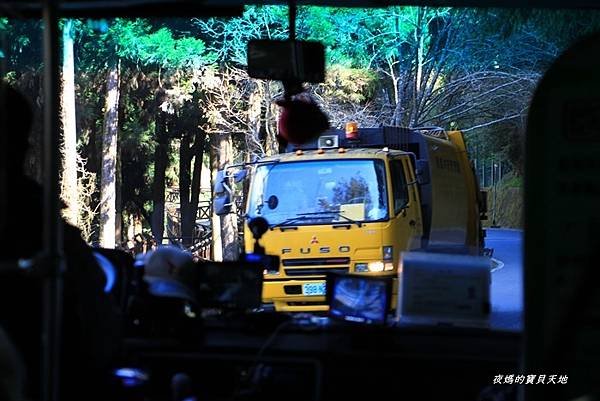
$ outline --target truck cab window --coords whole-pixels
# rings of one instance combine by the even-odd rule
[[[250,191],[248,213],[250,217],[264,216],[271,224],[281,224],[291,219],[295,225],[328,224],[345,221],[349,218],[355,221],[368,222],[388,219],[387,193],[385,183],[385,168],[383,162],[379,160],[355,159],[340,163],[336,160],[310,160],[299,162],[282,162],[275,165],[258,167]],[[268,200],[278,199],[276,203]]]
[[[401,160],[392,160],[390,164],[392,187],[394,199],[394,213],[397,214],[409,203],[407,186],[404,174],[402,162]]]

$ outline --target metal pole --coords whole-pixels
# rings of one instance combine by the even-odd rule
[[[293,41],[296,40],[296,23],[297,9],[296,2],[295,0],[291,0],[288,4],[289,14],[288,18],[289,22],[289,39]]]
[[[481,165],[481,171],[482,183],[482,187],[486,187],[485,172],[485,159],[483,159]]]
[[[502,180],[502,161],[500,161],[499,166],[498,180]]]
[[[60,342],[62,315],[62,255],[63,243],[60,214],[59,187],[59,169],[60,163],[59,140],[59,115],[60,93],[59,55],[59,37],[57,7],[58,0],[44,0],[43,16],[44,28],[44,139],[43,175],[44,191],[44,223],[43,228],[44,254],[41,262],[46,273],[44,278],[42,344],[42,401],[59,401],[60,363]]]
[[[497,226],[495,218],[496,218],[496,213],[497,201],[496,203],[497,197],[497,182],[498,180],[496,176],[495,178],[495,173],[498,165],[496,163],[492,163],[492,174],[494,193],[494,201],[493,216],[492,227],[496,228]]]
[[[482,167],[482,171],[484,179],[484,186],[486,186],[485,183],[489,184],[487,180],[486,179],[486,166],[485,168],[486,164],[486,160],[484,160]]]

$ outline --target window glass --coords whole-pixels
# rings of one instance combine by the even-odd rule
[[[394,200],[394,213],[396,214],[400,212],[403,208],[407,206],[409,200],[408,197],[408,191],[406,181],[404,174],[402,162],[401,160],[391,160],[390,165],[391,175]]]
[[[299,163],[282,163],[258,167],[250,195],[248,213],[250,217],[262,216],[272,224],[324,224],[351,220],[358,221],[373,221],[382,220],[388,217],[384,166],[381,160],[356,160],[341,162],[333,160],[327,161],[310,161]]]

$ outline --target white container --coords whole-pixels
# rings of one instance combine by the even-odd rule
[[[400,265],[398,271],[398,302],[396,310],[396,321],[400,324],[450,325],[462,326],[489,327],[489,320],[491,311],[490,296],[491,272],[491,259],[486,257],[438,253],[416,252],[404,252],[401,256]]]

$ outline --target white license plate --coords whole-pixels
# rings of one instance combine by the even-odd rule
[[[324,296],[326,292],[326,283],[324,282],[320,282],[318,283],[307,283],[303,284],[303,295],[310,296]]]

